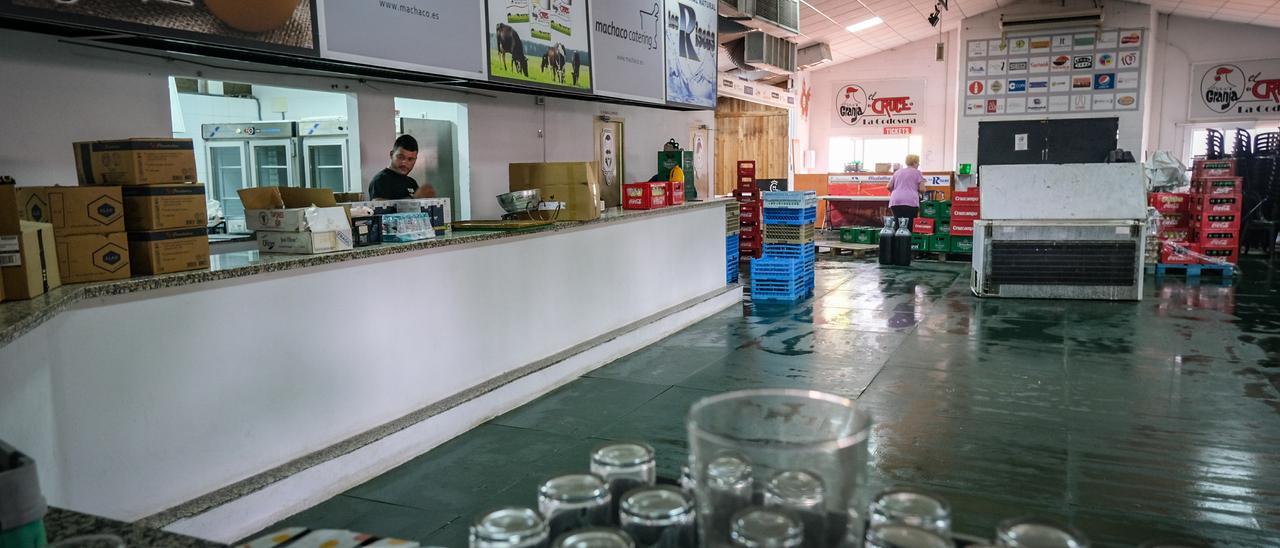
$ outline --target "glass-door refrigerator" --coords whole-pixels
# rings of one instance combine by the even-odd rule
[[[201,125],[209,167],[210,197],[222,204],[224,215],[230,223],[244,218],[244,209],[237,193],[242,188],[270,186],[295,187],[300,186],[298,163],[298,143],[296,122],[276,121]]]
[[[349,183],[348,154],[348,125],[346,119],[327,119],[323,120],[305,120],[297,122],[301,150],[304,186],[311,188],[327,188],[337,193],[348,192],[351,187]]]

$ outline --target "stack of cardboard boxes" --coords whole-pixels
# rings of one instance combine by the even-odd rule
[[[129,245],[125,225],[125,211],[119,186],[54,186],[50,187],[17,187],[17,198],[21,218],[28,221],[51,224],[55,239],[57,260],[62,283],[80,283],[123,279],[131,276]]]
[[[0,300],[13,300],[34,298],[61,285],[53,228],[52,224],[19,220],[17,193],[13,179],[0,176]]]

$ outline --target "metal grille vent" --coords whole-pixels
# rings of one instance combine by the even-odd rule
[[[1137,283],[1135,267],[1137,244],[1133,241],[996,241],[991,243],[990,266],[990,280],[992,284],[1029,285],[1109,286],[1132,286]]]
[[[756,0],[755,5],[755,14],[758,18],[775,23],[779,26],[794,32],[799,32],[799,0]]]

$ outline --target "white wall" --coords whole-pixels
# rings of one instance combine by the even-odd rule
[[[818,153],[813,172],[825,172],[828,165],[828,144],[831,137],[855,134],[847,128],[833,127],[832,120],[837,86],[851,82],[893,79],[924,79],[927,85],[922,125],[914,133],[923,137],[921,168],[925,170],[951,170],[954,165],[952,134],[957,105],[956,65],[959,58],[955,31],[942,35],[947,49],[944,61],[936,61],[935,45],[938,41],[937,37],[922,40],[872,55],[814,71],[811,78],[813,89],[809,125],[809,146]]]
[[[978,126],[980,121],[1003,121],[1111,117],[1119,118],[1118,147],[1139,154],[1144,148],[1145,111],[1149,106],[1145,97],[1139,110],[1102,113],[1056,113],[1049,115],[1003,116],[958,116],[955,163],[976,163],[978,146]],[[960,30],[957,50],[963,49],[968,40],[999,38],[1001,34],[999,24],[1001,14],[1046,14],[1068,10],[1093,8],[1093,0],[1065,0],[1065,8],[1062,0],[1025,0],[1014,4],[993,10],[977,16],[964,19]],[[1104,11],[1104,28],[1147,29],[1143,51],[1144,61],[1150,68],[1154,41],[1152,37],[1153,8],[1149,5],[1116,1],[1105,2]],[[1151,70],[1145,70],[1143,86],[1159,85],[1150,78]],[[951,93],[953,98],[961,98],[966,91],[958,84]],[[956,67],[957,77],[962,66]],[[965,52],[957,51],[961,56]]]
[[[1155,89],[1150,116],[1153,125],[1151,150],[1170,150],[1180,158],[1187,144],[1183,123],[1187,123],[1192,84],[1191,65],[1197,63],[1272,58],[1280,58],[1280,30],[1274,28],[1159,14],[1157,46],[1160,54],[1156,64],[1156,80],[1162,83]],[[1276,118],[1255,118],[1245,121],[1272,120]],[[1230,123],[1220,124],[1229,127]]]
[[[606,111],[625,118],[627,180],[648,180],[656,166],[656,153],[669,138],[687,141],[690,127],[702,124],[715,128],[714,111],[683,112],[573,100],[548,98],[544,107],[535,105],[533,96],[506,93],[458,91],[388,82],[364,83],[356,79],[263,73],[268,67],[204,60],[224,66],[242,66],[255,72],[213,68],[62,44],[52,37],[0,30],[0,72],[5,78],[0,97],[10,127],[32,128],[25,132],[10,131],[0,134],[0,173],[11,174],[23,185],[74,183],[75,174],[70,142],[81,140],[171,135],[167,77],[175,75],[317,91],[349,93],[357,97],[352,124],[358,134],[361,180],[364,184],[385,165],[386,154],[395,138],[395,97],[465,103],[469,113],[472,214],[474,218],[496,218],[503,212],[493,197],[508,190],[507,164],[517,162],[594,160],[592,119]]]

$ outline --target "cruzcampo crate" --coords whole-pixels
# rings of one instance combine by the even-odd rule
[[[913,251],[928,251],[929,240],[930,236],[924,235],[917,234],[913,235],[912,234],[911,245]]]
[[[880,229],[869,227],[862,227],[858,234],[858,236],[854,243],[863,244],[870,244],[878,242],[879,234]]]
[[[970,236],[951,236],[950,241],[950,252],[955,253],[972,253],[973,249],[973,238]]]
[[[928,251],[935,252],[948,252],[950,247],[950,235],[935,234],[929,236]]]

